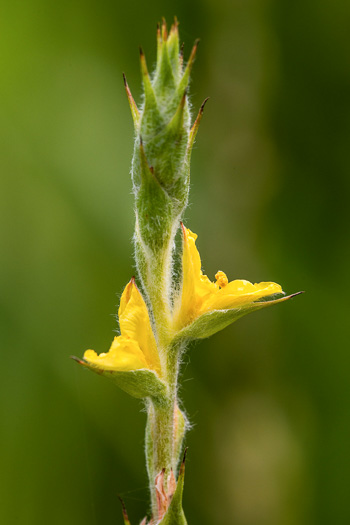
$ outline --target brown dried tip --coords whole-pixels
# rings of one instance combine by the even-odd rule
[[[123,516],[124,520],[124,524],[126,525],[130,525],[130,521],[128,517],[128,516],[124,502],[120,496],[118,494],[118,499],[120,500],[122,507]]]
[[[304,291],[301,291],[297,292],[293,294],[290,295],[289,298],[293,298],[294,297],[302,294],[306,292]]]
[[[162,21],[162,37],[163,41],[166,41],[168,37],[167,27],[165,18],[163,16]]]
[[[180,48],[179,55],[179,61],[181,70],[182,70],[183,64],[184,48],[184,44],[183,42]]]
[[[178,33],[178,27],[179,23],[176,16],[174,18],[174,22],[171,27],[170,32],[171,33]]]
[[[188,62],[191,63],[193,62],[197,51],[198,46],[200,39],[196,39],[193,46]]]
[[[189,147],[192,148],[201,121],[205,105],[209,99],[209,97],[207,97],[203,102],[200,108],[195,121],[192,126],[190,133],[189,142]]]
[[[183,459],[181,463],[179,473],[179,477],[184,475],[185,469],[185,464],[187,453],[188,447],[186,447],[184,453]]]
[[[149,78],[149,75],[147,66],[146,59],[145,55],[141,46],[139,48],[140,55],[141,71],[144,81],[146,80],[148,82],[147,78]]]
[[[203,114],[204,108],[206,104],[210,97],[207,97],[203,102],[200,108],[199,113]]]
[[[135,127],[138,127],[140,115],[139,116],[139,111],[132,95],[126,79],[125,73],[123,73],[123,77],[124,83],[125,88],[131,111]]]
[[[72,355],[68,357],[71,357],[69,358],[75,361],[79,364],[84,366],[86,365],[85,361],[75,356]]]
[[[122,75],[123,73],[123,78],[125,87],[127,88],[128,86],[125,74],[123,71]]]

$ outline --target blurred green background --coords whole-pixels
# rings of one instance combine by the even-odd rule
[[[286,304],[247,317],[210,339],[194,346],[184,360],[181,396],[194,428],[186,439],[189,446],[184,503],[189,525],[321,525],[350,523],[349,490],[350,484],[349,337],[348,333],[349,201],[350,76],[348,35],[350,4],[344,1],[233,0],[160,2],[14,0],[2,4],[0,25],[1,55],[0,120],[1,200],[1,335],[0,522],[8,525],[102,525],[123,523],[116,494],[122,494],[134,525],[148,509],[147,481],[143,457],[144,414],[141,404],[99,377],[80,369],[68,356],[81,355],[87,347],[104,352],[112,340],[119,294],[133,273],[133,203],[129,173],[134,132],[121,77],[124,70],[137,102],[141,97],[137,47],[141,42],[151,65],[155,60],[155,24],[164,15],[170,23],[176,13],[187,57],[195,37],[202,38],[194,69],[191,94],[194,111],[210,95],[193,156],[191,200],[185,223],[199,235],[198,243],[206,273],[212,278],[218,269],[226,270],[230,279],[271,280],[281,283],[287,293],[306,290],[306,294]]]

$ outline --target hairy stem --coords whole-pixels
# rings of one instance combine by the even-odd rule
[[[166,404],[162,405],[157,405],[149,400],[147,407],[146,446],[146,458],[151,496],[153,518],[157,518],[158,513],[157,502],[157,496],[155,484],[155,477],[163,470],[165,470],[165,490],[167,490],[166,481],[171,470],[176,474],[184,433],[184,426],[179,426],[179,411],[177,403],[177,385],[179,353],[182,351],[180,345],[170,345],[166,350],[167,359],[165,372],[168,388],[168,399]]]

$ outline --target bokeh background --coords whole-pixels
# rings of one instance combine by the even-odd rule
[[[13,0],[2,4],[0,26],[1,56],[0,71],[1,241],[0,522],[8,525],[103,525],[122,523],[117,493],[125,499],[133,525],[139,522],[148,508],[147,481],[143,458],[144,414],[141,404],[101,378],[79,368],[68,356],[81,355],[85,349],[107,350],[114,334],[119,293],[134,272],[132,240],[134,219],[130,177],[133,131],[121,75],[124,70],[136,100],[141,100],[138,47],[141,42],[151,65],[155,59],[155,25],[164,15],[169,22],[177,14],[187,57],[195,37],[202,38],[193,74],[191,98],[195,112],[205,97],[210,96],[193,156],[191,201],[185,221],[198,235],[204,269],[211,279],[219,268],[232,278],[279,281],[289,294],[304,289],[307,293],[285,304],[247,317],[212,338],[192,347],[183,364],[181,396],[194,428],[186,440],[189,447],[184,505],[190,525],[321,525],[350,523],[349,490],[350,484],[349,335],[348,328],[349,262],[349,196],[350,80],[348,35],[350,2],[325,0],[205,0],[130,2],[86,0],[82,1]]]

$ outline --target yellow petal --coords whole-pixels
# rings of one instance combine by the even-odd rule
[[[149,368],[148,364],[142,351],[136,341],[122,336],[115,337],[109,350],[108,353],[101,353],[99,356],[94,350],[87,350],[84,354],[84,360],[88,362],[90,365],[95,366],[103,370],[122,371],[126,371]]]
[[[183,235],[183,251],[182,262],[183,278],[181,294],[175,299],[174,310],[174,327],[178,330],[192,322],[196,318],[205,313],[216,310],[224,310],[239,307],[276,293],[283,293],[281,288],[278,284],[271,282],[265,282],[254,284],[244,280],[236,280],[229,283],[225,273],[219,270],[216,275],[216,282],[211,282],[207,276],[202,274],[201,267],[201,259],[195,243],[198,236],[182,225]]]
[[[143,298],[136,285],[133,278],[125,288],[121,298],[118,315],[121,335],[126,337],[136,342],[141,350],[148,364],[148,368],[155,370],[160,375],[160,364],[157,346],[151,325],[148,310]]]
[[[200,312],[201,314],[211,310],[217,310],[235,308],[242,306],[248,303],[256,301],[264,297],[279,293],[283,293],[281,286],[273,282],[264,282],[253,284],[251,282],[244,280],[236,280],[231,282],[219,290],[205,301],[202,305]]]
[[[210,281],[207,276],[202,274],[201,267],[201,261],[200,256],[195,244],[197,236],[182,224],[183,238],[182,268],[183,274],[182,288],[181,295],[175,300],[174,313],[175,326],[179,328],[190,322],[197,317],[202,304],[205,299],[218,289],[218,286]]]

